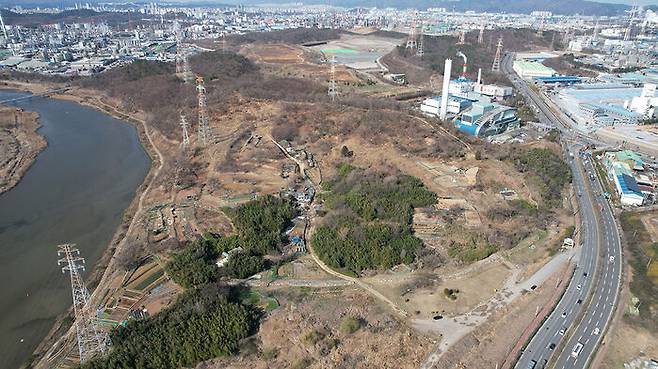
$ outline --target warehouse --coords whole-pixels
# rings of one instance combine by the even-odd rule
[[[540,63],[531,61],[515,60],[513,65],[513,69],[520,77],[529,79],[539,77],[551,77],[557,74],[556,71]]]

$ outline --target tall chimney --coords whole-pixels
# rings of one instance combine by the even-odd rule
[[[478,68],[477,83],[479,86],[481,83],[481,68]]]
[[[446,120],[449,92],[449,87],[450,83],[451,73],[452,60],[447,58],[445,62],[444,73],[441,104],[440,113],[440,120]]]

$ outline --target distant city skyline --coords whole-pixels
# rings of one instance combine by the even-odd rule
[[[658,0],[606,0],[594,0],[597,2],[618,4],[633,5],[635,4],[640,5],[658,5]]]

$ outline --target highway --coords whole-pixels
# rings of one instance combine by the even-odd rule
[[[539,111],[539,118],[542,123],[552,124],[562,132],[563,147],[569,154],[569,163],[573,176],[573,184],[577,197],[580,226],[580,248],[575,259],[576,265],[573,275],[561,299],[528,344],[517,363],[516,368],[523,369],[557,368],[562,369],[570,368],[579,369],[588,367],[599,346],[614,312],[617,303],[621,281],[621,267],[622,263],[620,239],[612,210],[605,199],[592,162],[584,147],[590,140],[573,129],[570,120],[554,106],[549,106],[543,97],[533,90],[513,72],[511,66],[513,55],[506,55],[502,64],[503,71],[509,76],[515,86]]]

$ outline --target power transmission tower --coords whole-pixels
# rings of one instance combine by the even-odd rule
[[[176,31],[176,74],[180,76],[184,73],[184,67],[183,65],[184,61],[184,57],[182,47],[181,39],[180,35],[178,31]]]
[[[637,8],[634,4],[630,12],[629,23],[628,27],[625,32],[624,37],[624,41],[629,41],[631,38],[632,34],[633,24],[636,12],[637,12]]]
[[[203,78],[199,75],[196,79],[197,83],[198,111],[198,129],[199,145],[206,146],[210,137],[210,130],[206,108],[207,107],[206,100],[206,91]]]
[[[424,54],[424,38],[423,25],[421,24],[418,42],[418,46],[416,51],[416,55],[420,57],[422,57]]]
[[[412,22],[410,33],[407,40],[406,44],[406,48],[409,49],[413,49],[417,47],[416,32],[416,26],[415,21],[413,24]]]
[[[459,42],[458,40],[457,45],[461,45],[465,44],[466,32],[465,30],[461,30],[460,33]]]
[[[331,98],[332,102],[336,100],[335,99],[337,95],[337,87],[335,77],[335,66],[336,62],[335,55],[332,55],[332,57],[330,61],[330,79],[328,89],[328,95]]]
[[[501,36],[498,41],[495,57],[492,66],[492,72],[500,72],[500,67],[502,54],[503,44],[503,40]]]
[[[186,119],[185,115],[181,113],[180,116],[180,125],[182,128],[182,137],[183,135],[182,145],[185,147],[189,145],[190,144],[190,140],[187,127],[188,128],[189,124],[186,120]]]
[[[483,23],[479,31],[478,38],[478,44],[483,44],[484,42],[484,36],[485,24]]]
[[[544,27],[544,18],[542,17],[540,17],[540,20],[538,28],[538,37],[543,37]]]
[[[189,60],[186,53],[184,51],[183,54],[183,78],[186,83],[190,83],[192,79],[192,74],[191,67],[189,63]]]
[[[58,256],[64,256],[64,258],[58,260],[58,265],[63,265],[62,272],[69,272],[71,281],[74,313],[75,317],[75,324],[80,360],[83,363],[96,355],[105,353],[108,349],[109,338],[107,332],[102,331],[97,327],[96,322],[89,305],[89,300],[90,296],[79,272],[81,270],[85,270],[84,259],[79,256],[79,251],[74,244],[63,244],[58,246]]]
[[[550,50],[554,50],[555,45],[555,41],[556,33],[557,32],[553,31],[550,45]]]

